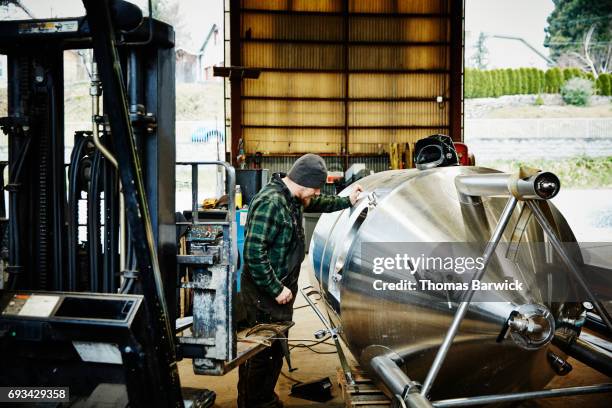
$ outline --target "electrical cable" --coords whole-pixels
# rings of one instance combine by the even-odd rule
[[[302,381],[298,380],[293,377],[292,377],[285,373],[281,370],[280,374],[284,377],[291,381],[295,383],[302,383]]]
[[[337,354],[337,351],[319,351],[312,348],[311,346],[303,345],[303,347],[316,354],[324,354],[322,355],[329,354]],[[296,347],[297,346],[291,347],[290,346],[290,350],[294,350],[292,349]]]

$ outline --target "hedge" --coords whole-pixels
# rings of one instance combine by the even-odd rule
[[[561,69],[556,67],[545,71],[533,68],[481,70],[466,68],[464,79],[464,98],[498,97],[504,95],[552,93],[560,93],[561,87],[570,79],[576,77],[584,78],[593,81],[593,75],[576,68]],[[600,74],[594,84],[597,94],[601,95],[612,96],[612,74]]]

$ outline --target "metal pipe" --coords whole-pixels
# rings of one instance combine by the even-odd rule
[[[316,306],[314,302],[308,297],[311,292],[307,293],[304,292],[304,289],[311,289],[313,286],[308,286],[304,288],[300,288],[300,292],[308,304],[318,317],[321,321],[325,327],[325,328],[332,338],[332,339],[336,339],[338,336],[337,331],[332,328],[330,324],[322,313]]]
[[[478,405],[517,401],[542,398],[549,398],[567,396],[612,392],[612,383],[605,383],[594,385],[563,388],[517,393],[491,395],[472,397],[450,399],[437,401],[433,402],[433,407],[440,408],[458,407]]]
[[[568,355],[576,359],[607,376],[612,377],[612,353],[596,344],[603,339],[583,333],[579,337],[574,331],[558,331],[554,338],[553,343]]]
[[[493,173],[474,175],[460,175],[455,178],[455,183],[458,193],[469,196],[508,196],[513,195],[522,200],[531,199],[551,199],[559,192],[560,186],[560,182],[555,174],[548,172],[541,172],[537,174],[523,179],[513,174],[505,173]]]
[[[568,256],[563,246],[549,222],[537,203],[529,200],[525,204],[530,208],[536,219],[548,237],[551,243],[559,255],[563,262],[570,271],[575,279],[587,294],[603,321],[611,332],[612,330],[612,323],[609,315],[605,309],[600,303],[592,292],[575,262]]]
[[[415,408],[431,408],[432,406],[425,396],[419,393],[419,385],[410,379],[398,365],[389,357],[385,355],[381,355],[373,358],[370,362],[370,366],[388,388],[392,395],[404,402],[406,407]]]
[[[475,291],[472,287],[466,294],[462,302],[458,308],[442,344],[439,349],[424,382],[421,392],[422,396],[426,397],[429,392],[449,350],[454,338],[458,331],[461,323],[467,312],[470,303]],[[483,256],[483,265],[481,269],[476,272],[474,280],[480,280],[484,274],[514,210],[518,201],[516,197],[511,196],[508,200],[490,240],[485,249]]]
[[[235,220],[236,205],[235,198],[236,176],[234,167],[228,163],[223,161],[204,161],[200,162],[176,162],[176,165],[192,166],[193,165],[215,165],[224,167],[226,171],[226,188],[228,196],[228,210],[232,216],[231,220]],[[193,195],[192,198],[193,201]]]
[[[612,353],[599,347],[598,346],[579,337],[572,345],[565,350],[568,355],[584,363],[609,377],[612,377]]]
[[[116,159],[112,154],[101,142],[99,138],[99,132],[97,120],[99,116],[100,106],[99,100],[101,93],[101,83],[99,77],[96,63],[92,57],[91,74],[92,78],[90,90],[90,94],[92,97],[92,126],[93,140],[94,144],[104,157],[112,163],[115,168],[118,168],[118,164]]]
[[[126,263],[127,265],[127,225],[125,215],[125,203],[122,188],[121,182],[119,182],[119,215],[120,221],[119,225],[120,229],[119,236],[119,271],[122,272],[127,270]]]
[[[97,120],[100,112],[100,105],[99,101],[101,93],[101,85],[95,60],[92,57],[91,70],[91,80],[90,94],[92,97],[92,124],[93,142],[96,147],[109,162],[118,170],[118,163],[116,159],[112,154],[101,142],[99,136],[99,132]],[[120,248],[119,253],[120,258],[119,263],[119,270],[122,271],[126,270],[126,239],[127,227],[125,217],[125,204],[122,190],[121,181],[119,181],[119,200],[120,234],[119,244]]]
[[[198,192],[198,165],[193,163],[191,167],[192,173],[191,177],[192,179],[192,223],[197,223],[199,216]]]
[[[605,336],[609,336],[611,334],[608,328],[603,321],[600,316],[590,312],[587,312],[586,319],[584,325],[587,328],[592,331]]]

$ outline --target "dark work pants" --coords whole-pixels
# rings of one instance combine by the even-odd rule
[[[283,365],[283,352],[279,341],[274,341],[271,346],[263,350],[247,361],[239,367],[238,396],[238,408],[275,408],[279,406],[278,398],[274,392],[274,389]]]
[[[286,277],[281,279],[284,285],[292,291],[293,297],[292,301],[287,304],[281,305],[277,304],[274,298],[259,289],[251,277],[248,269],[248,264],[245,264],[241,279],[241,297],[248,327],[252,327],[258,324],[292,321],[293,305],[297,292],[297,286],[301,263],[304,258],[304,241],[303,232],[293,238],[293,246],[289,252],[287,263],[289,272]],[[282,368],[284,356],[281,341],[275,340],[271,345],[254,356],[239,367],[238,396],[238,408],[276,408],[282,406],[274,392],[274,389]],[[284,337],[289,337],[287,332]],[[294,225],[298,225],[296,220]]]

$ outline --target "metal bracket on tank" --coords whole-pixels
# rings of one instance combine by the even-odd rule
[[[330,319],[326,319],[322,312],[318,309],[313,301],[309,297],[310,295],[315,294],[322,296],[320,292],[315,289],[311,286],[307,286],[300,289],[300,292],[307,302],[308,304],[319,318],[325,327],[325,330],[316,332],[314,336],[318,339],[326,335],[330,335],[334,343],[346,381],[350,385],[354,385],[355,382],[347,360],[339,341],[340,328],[334,326]],[[310,290],[307,292],[304,290]]]

